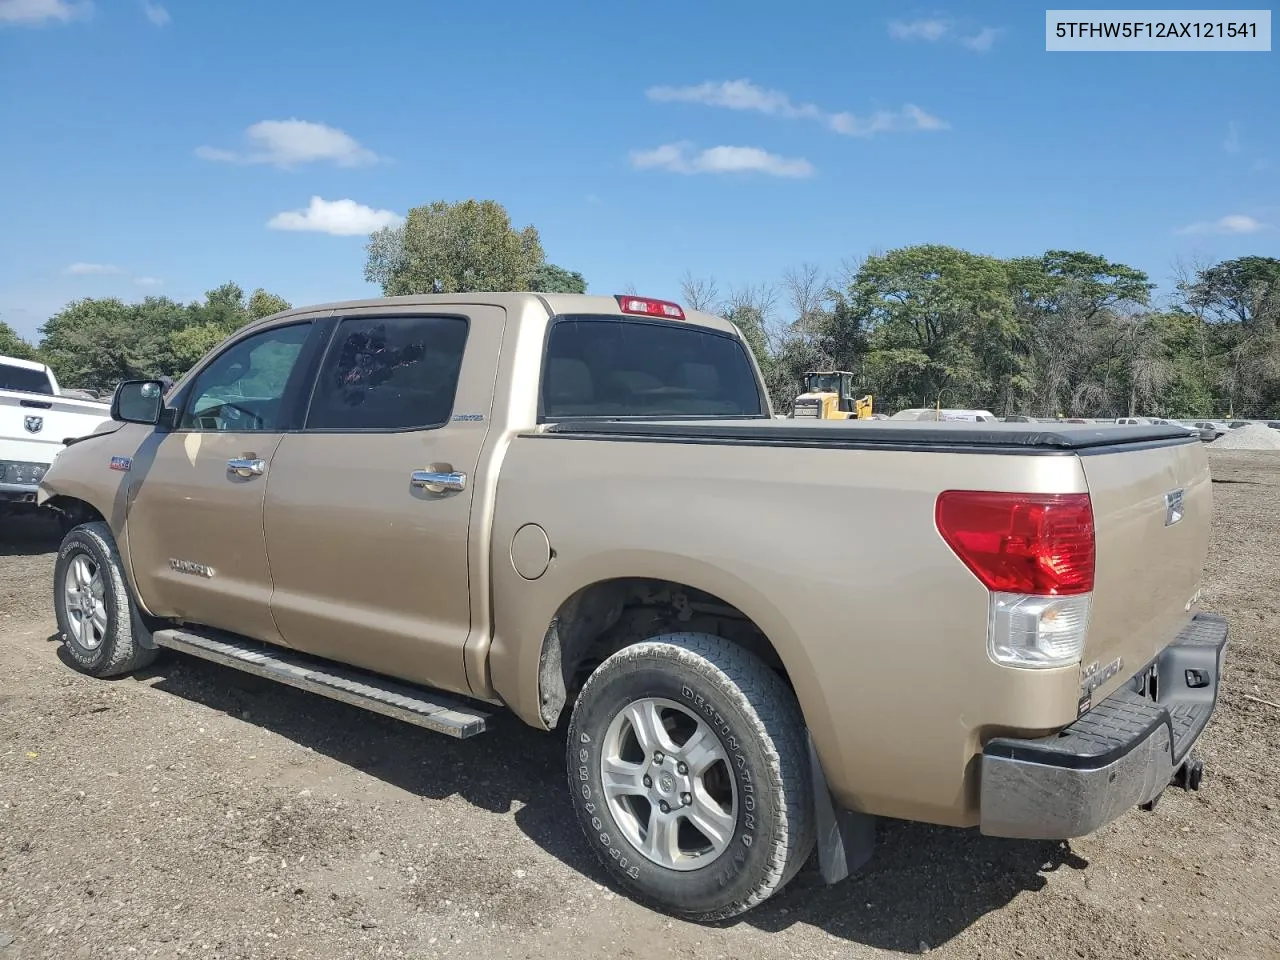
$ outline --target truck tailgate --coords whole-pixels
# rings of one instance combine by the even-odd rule
[[[67,438],[89,435],[106,423],[111,423],[109,406],[68,398],[5,391],[0,394],[0,443],[4,443],[6,451],[0,459],[27,460],[37,462],[51,462]]]
[[[1082,694],[1095,682],[1091,701],[1096,703],[1145,666],[1175,635],[1193,612],[1209,544],[1212,503],[1212,491],[1207,456],[1199,440],[1119,448],[1080,457],[1093,505],[1097,552],[1094,596],[1082,664]]]

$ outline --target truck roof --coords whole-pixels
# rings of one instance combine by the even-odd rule
[[[46,364],[39,362],[7,356],[0,356],[0,362],[8,365],[30,370],[43,372],[47,370]]]
[[[515,310],[533,303],[540,304],[550,315],[586,313],[631,316],[636,314],[624,314],[615,295],[602,295],[524,292],[474,292],[450,294],[424,294],[339,301],[308,305],[288,310],[260,320],[259,324],[297,314],[331,310],[342,310],[383,306],[413,308],[453,305],[490,305]],[[686,322],[730,333],[736,333],[736,328],[729,320],[704,312],[683,307]]]

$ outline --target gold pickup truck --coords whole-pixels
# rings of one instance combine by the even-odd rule
[[[1089,833],[1174,785],[1197,790],[1203,768],[1191,750],[1215,707],[1228,626],[1197,607],[1213,502],[1206,456],[1196,437],[1172,427],[774,419],[756,361],[730,322],[651,298],[514,293],[422,296],[328,304],[274,315],[237,331],[165,394],[159,381],[126,381],[113,397],[114,428],[68,444],[41,482],[38,498],[74,523],[58,554],[53,599],[67,654],[88,675],[133,671],[169,647],[461,738],[481,734],[497,708],[566,738],[568,795],[589,841],[621,888],[661,909],[702,921],[737,915],[776,893],[813,854],[832,883],[867,861],[878,816],[968,827],[1004,837],[1067,838]]]

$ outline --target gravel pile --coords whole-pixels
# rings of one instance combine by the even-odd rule
[[[1263,424],[1252,423],[1231,430],[1212,442],[1211,446],[1218,448],[1249,450],[1280,450],[1280,430],[1273,429]]]

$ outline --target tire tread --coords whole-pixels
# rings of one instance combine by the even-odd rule
[[[103,678],[126,674],[146,667],[156,659],[159,650],[142,646],[139,642],[137,633],[147,630],[134,604],[123,571],[123,565],[115,539],[108,524],[100,520],[78,526],[68,533],[66,537],[79,536],[91,542],[107,559],[102,571],[110,581],[113,604],[111,627],[103,641],[106,656],[99,660],[87,660],[78,653],[75,646],[60,625],[66,651],[78,668],[92,676]]]
[[[792,880],[813,851],[816,835],[812,789],[803,717],[793,693],[779,675],[746,649],[718,636],[702,633],[673,633],[660,635],[625,647],[610,656],[586,681],[578,698],[589,697],[594,682],[612,672],[639,668],[654,660],[679,663],[684,670],[705,675],[708,669],[719,675],[720,686],[755,727],[754,733],[764,749],[772,788],[781,798],[780,821],[766,871],[746,895],[715,910],[693,912],[674,910],[682,916],[706,922],[724,920],[740,914],[766,900]]]

